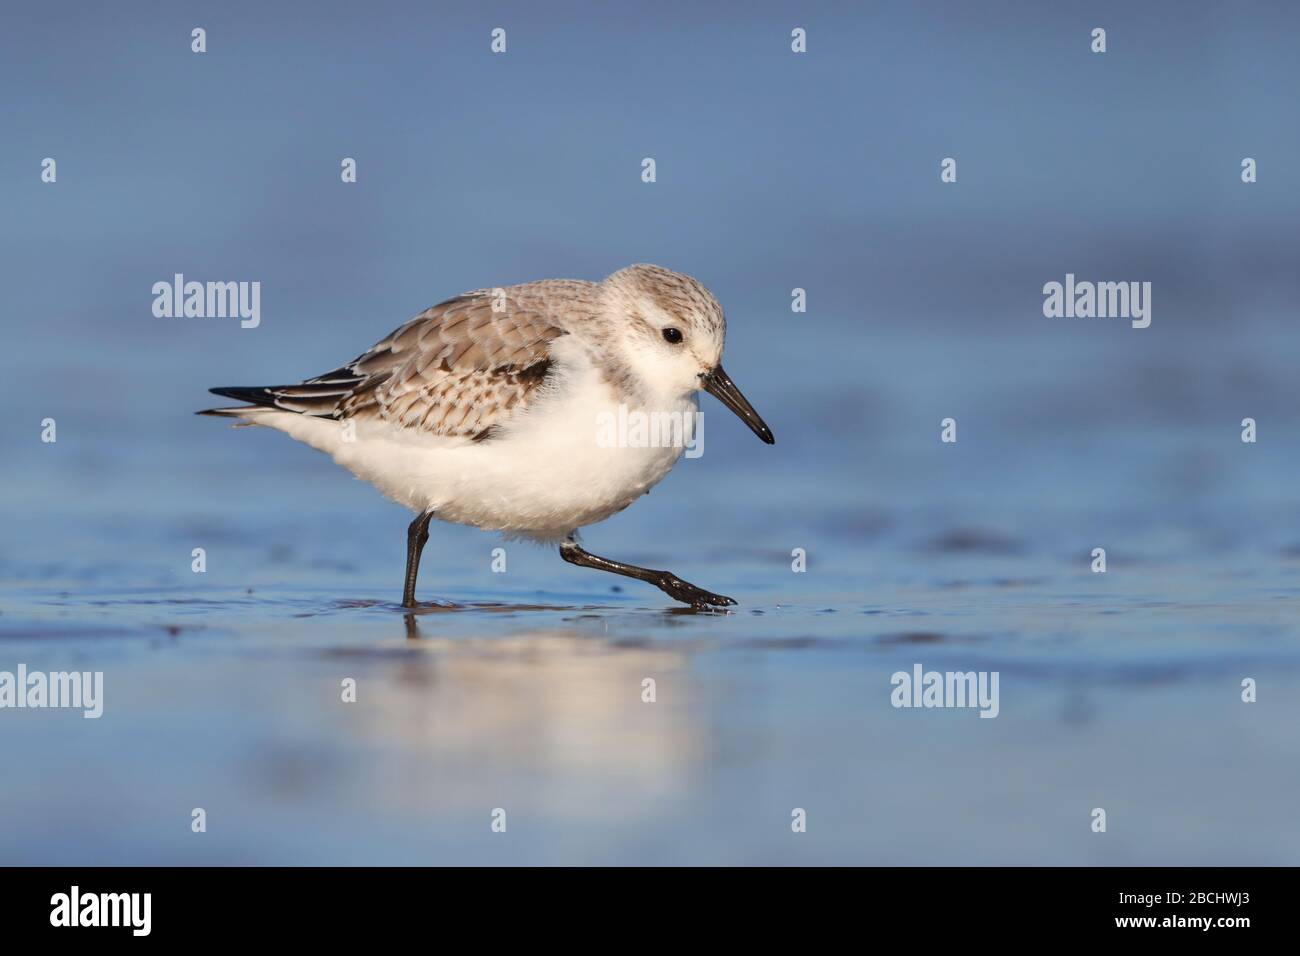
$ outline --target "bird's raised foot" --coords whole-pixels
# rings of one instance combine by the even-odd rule
[[[671,597],[696,609],[707,610],[732,606],[738,604],[734,599],[702,589],[671,574],[666,574],[655,584]]]

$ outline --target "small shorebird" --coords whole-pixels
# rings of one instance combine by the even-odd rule
[[[409,526],[403,606],[414,607],[418,566],[432,517],[558,545],[564,561],[650,582],[675,599],[698,608],[731,606],[736,601],[697,587],[666,571],[647,569],[590,554],[578,545],[577,530],[622,510],[664,478],[683,452],[684,442],[600,441],[598,424],[629,414],[681,416],[693,424],[701,388],[717,398],[768,444],[775,443],[771,431],[720,366],[726,324],[719,303],[697,280],[654,265],[633,265],[600,281],[548,280],[466,293],[427,309],[348,364],[295,385],[212,388],[211,393],[252,404],[199,412],[275,428],[321,451],[417,515]]]

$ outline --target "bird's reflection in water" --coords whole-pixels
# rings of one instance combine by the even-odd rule
[[[373,781],[385,800],[428,806],[431,800],[448,811],[491,808],[510,798],[533,814],[637,817],[701,782],[697,779],[707,771],[710,739],[704,708],[685,652],[655,640],[613,643],[597,632],[567,628],[526,629],[497,636],[439,636],[436,622],[407,613],[404,623],[409,653],[387,658],[380,672],[372,675],[354,728],[368,748],[380,747],[383,759],[367,771],[391,778]]]

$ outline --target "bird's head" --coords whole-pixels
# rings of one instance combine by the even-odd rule
[[[726,325],[722,308],[712,294],[694,278],[657,266],[640,263],[615,272],[600,284],[608,313],[617,317],[609,342],[621,361],[651,394],[675,398],[689,395],[701,389],[713,395],[736,414],[765,442],[774,443],[771,431],[721,367]]]

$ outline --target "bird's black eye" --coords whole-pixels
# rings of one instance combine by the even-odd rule
[[[680,344],[683,340],[682,332],[677,328],[673,327],[667,327],[662,330],[663,337],[669,344]]]

